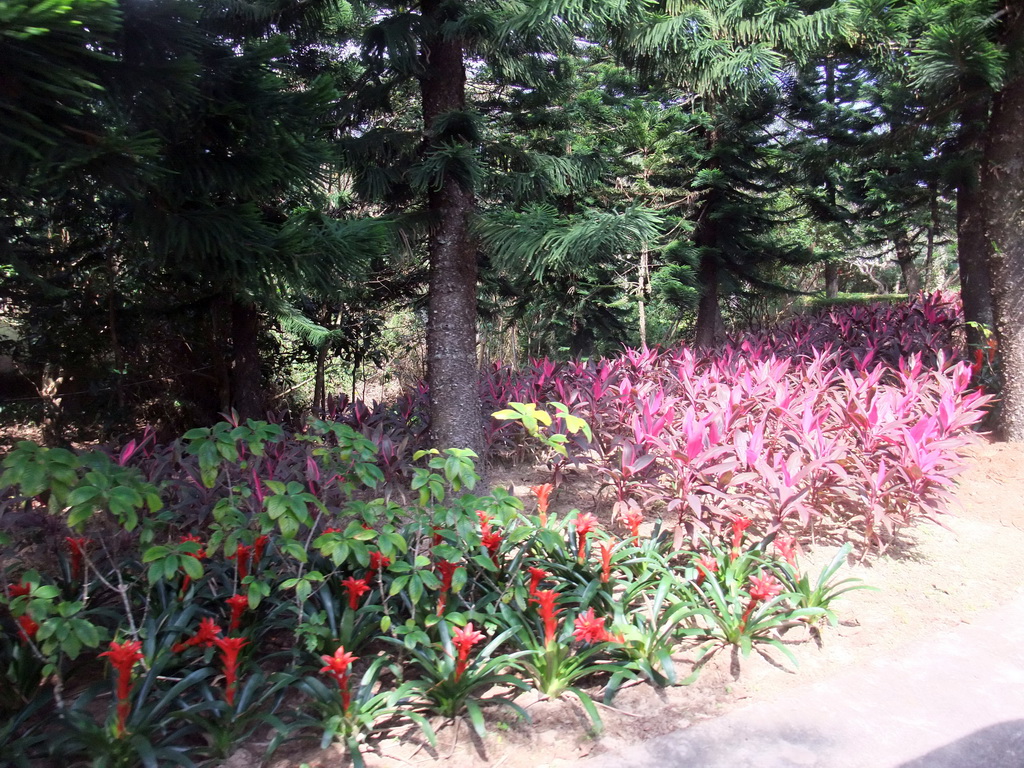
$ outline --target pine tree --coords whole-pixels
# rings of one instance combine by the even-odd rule
[[[702,198],[693,216],[693,258],[701,291],[696,330],[696,343],[710,346],[723,336],[720,294],[723,280],[769,287],[757,274],[757,261],[809,261],[810,250],[781,240],[775,225],[784,223],[797,212],[774,209],[769,202],[774,187],[792,165],[773,142],[784,132],[772,127],[781,107],[781,90],[787,68],[809,60],[831,41],[850,34],[849,12],[843,3],[824,4],[807,10],[801,2],[735,3],[724,0],[708,0],[690,3],[666,3],[650,14],[646,22],[621,31],[619,46],[625,59],[649,80],[667,81],[692,90],[707,118],[702,172],[695,177],[694,186]]]

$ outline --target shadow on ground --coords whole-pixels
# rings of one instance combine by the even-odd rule
[[[1024,720],[1013,720],[1000,723],[974,732],[969,735],[915,759],[901,764],[900,768],[1024,768]]]

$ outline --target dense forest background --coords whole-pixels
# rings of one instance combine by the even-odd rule
[[[0,348],[4,419],[41,420],[47,441],[118,433],[144,421],[175,434],[233,408],[242,418],[330,409],[340,394],[376,398],[426,379],[431,397],[430,428],[436,444],[473,448],[480,443],[479,367],[488,361],[606,355],[628,346],[720,343],[732,331],[771,322],[802,304],[849,294],[962,290],[968,345],[999,345],[1003,434],[1024,440],[1024,134],[1023,11],[1013,3],[976,0],[705,0],[698,2],[619,0],[379,0],[4,0],[0,5]]]

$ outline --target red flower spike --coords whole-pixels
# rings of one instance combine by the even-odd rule
[[[610,580],[611,570],[611,560],[613,552],[613,544],[607,540],[599,544],[599,548],[602,566],[601,569],[601,582],[606,583]]]
[[[445,592],[450,591],[452,582],[453,574],[462,566],[441,559],[437,564],[437,569],[440,571],[442,584],[441,590]]]
[[[442,615],[446,606],[447,594],[451,589],[452,581],[454,574],[461,566],[445,560],[439,560],[436,565],[437,568],[440,573],[442,582],[441,591],[438,602],[437,615]]]
[[[32,588],[32,584],[25,582],[17,584],[10,584],[8,587],[9,595],[12,600],[16,598],[29,595]]]
[[[976,379],[980,375],[984,362],[984,352],[980,349],[974,349],[974,360],[970,367],[972,378]]]
[[[540,582],[548,576],[548,573],[543,569],[535,567],[529,567],[530,581],[529,589],[528,591],[531,598],[535,599]]]
[[[766,575],[760,577],[754,576],[750,576],[750,594],[752,598],[762,601],[768,601],[781,594],[783,587],[776,577],[770,574]]]
[[[349,608],[352,610],[358,609],[360,597],[371,589],[366,579],[358,579],[354,577],[349,577],[341,582],[348,595]]]
[[[226,600],[226,601],[231,610],[228,632],[231,633],[239,630],[241,617],[248,606],[248,598],[244,595],[236,594]]]
[[[237,568],[239,581],[243,580],[249,575],[249,571],[252,554],[252,547],[239,543],[237,546],[235,554],[228,558],[235,560]]]
[[[321,658],[325,665],[320,671],[330,673],[334,678],[341,694],[343,711],[346,715],[350,706],[351,694],[349,683],[349,667],[359,658],[347,651],[340,645],[333,655],[322,655]]]
[[[27,644],[30,640],[34,638],[39,628],[39,624],[34,621],[28,614],[23,614],[16,619],[19,626],[19,636],[22,642]]]
[[[761,577],[750,576],[750,592],[751,598],[741,620],[741,630],[745,629],[748,619],[759,601],[768,601],[781,594],[783,588],[781,583],[771,574],[764,575],[762,571]]]
[[[457,651],[455,674],[455,680],[458,681],[469,664],[469,653],[473,646],[484,639],[485,635],[478,631],[474,630],[472,622],[468,622],[465,627],[455,629],[452,638],[452,643]]]
[[[780,536],[775,539],[775,546],[779,553],[791,566],[796,567],[797,549],[797,541],[795,537],[784,537]]]
[[[180,539],[181,543],[190,543],[203,544],[202,540],[199,536],[192,534],[187,534]],[[201,560],[206,558],[206,552],[201,546],[195,553],[190,556]]]
[[[371,581],[380,571],[385,570],[391,565],[391,559],[378,551],[371,551],[369,557],[369,566],[364,577],[367,582]]]
[[[538,613],[543,622],[545,635],[545,645],[551,645],[555,640],[557,630],[558,616],[563,610],[555,607],[558,593],[552,590],[536,590],[534,599],[538,605]]]
[[[235,693],[237,685],[238,661],[238,653],[248,642],[242,638],[235,637],[223,638],[218,637],[213,641],[220,651],[225,681],[225,699],[230,706],[234,706]]]
[[[254,571],[258,566],[264,553],[266,547],[269,542],[269,537],[266,535],[259,535],[256,539],[252,548],[251,561],[251,567]]]
[[[172,648],[172,653],[179,653],[190,647],[201,645],[208,647],[212,645],[221,632],[221,628],[216,624],[212,618],[205,618],[201,620],[198,628],[192,637],[185,641],[175,644]]]
[[[630,529],[630,535],[635,541],[639,539],[639,527],[644,520],[643,512],[639,509],[634,508],[625,513],[622,518],[623,522]]]
[[[492,530],[482,537],[482,543],[488,552],[495,566],[500,569],[500,564],[498,554],[502,541],[500,531]]]
[[[581,563],[585,555],[586,543],[587,534],[599,527],[596,517],[590,513],[581,514],[576,518],[575,525],[578,543],[578,557]]]
[[[119,644],[112,640],[108,651],[99,654],[100,657],[109,657],[111,664],[117,674],[117,682],[115,691],[117,703],[117,721],[116,732],[119,739],[124,734],[127,720],[131,710],[130,697],[132,682],[132,670],[135,664],[143,658],[141,651],[141,641],[127,641]]]
[[[477,510],[476,513],[481,525],[481,536],[488,536],[491,532],[491,521],[493,518],[485,512],[481,510]]]
[[[588,643],[596,643],[610,641],[614,639],[607,631],[604,626],[605,618],[596,618],[593,608],[589,608],[585,613],[579,614],[575,620],[574,638],[579,642]]]
[[[538,509],[541,525],[546,525],[547,521],[547,513],[549,506],[550,495],[555,487],[550,483],[546,483],[530,487],[530,490],[537,496],[538,504]]]
[[[70,557],[71,577],[77,581],[81,580],[83,573],[83,567],[86,547],[92,541],[87,537],[66,537],[65,541],[67,545]]]
[[[743,540],[744,532],[752,523],[751,519],[744,517],[738,517],[732,521],[732,548],[731,559],[734,560],[739,556],[739,548]]]
[[[716,573],[719,569],[719,565],[716,558],[709,554],[704,554],[697,560],[696,567],[698,572],[696,582],[697,586],[701,585],[706,577],[712,573]]]

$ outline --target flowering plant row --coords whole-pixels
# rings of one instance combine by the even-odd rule
[[[33,759],[101,759],[105,765],[194,765],[223,758],[254,733],[272,745],[313,731],[346,744],[357,764],[368,741],[396,726],[412,723],[433,739],[429,716],[466,717],[482,734],[488,707],[502,707],[527,720],[515,696],[531,688],[550,698],[572,695],[600,728],[594,685],[607,700],[623,681],[639,678],[661,685],[685,680],[677,673],[679,645],[694,644],[709,652],[720,646],[780,645],[778,631],[828,614],[827,600],[810,606],[789,544],[769,545],[754,522],[735,520],[724,539],[709,536],[698,549],[678,549],[661,528],[644,537],[638,522],[609,531],[590,513],[557,514],[550,506],[551,486],[537,485],[525,509],[522,501],[503,491],[476,497],[473,458],[468,452],[423,453],[416,501],[404,506],[372,494],[372,488],[348,477],[376,480],[371,470],[353,467],[374,457],[356,434],[333,426],[309,442],[310,474],[334,472],[345,497],[337,513],[328,508],[318,486],[277,479],[246,485],[269,452],[238,439],[203,486],[223,492],[204,524],[184,531],[168,512],[179,486],[150,484],[128,449],[106,463],[94,456],[22,448],[52,475],[47,459],[75,471],[65,474],[63,521],[69,522],[82,488],[104,488],[104,472],[127,478],[140,492],[134,518],[100,504],[58,539],[17,547],[23,556],[38,560],[55,543],[58,567],[45,571],[12,568],[2,596],[2,705],[6,713],[0,759],[28,765]],[[43,512],[54,497],[32,487],[24,455],[9,456],[4,480],[17,503]],[[90,684],[95,665],[107,660],[112,682]],[[107,721],[95,719],[96,702],[112,693]],[[267,427],[251,422],[240,437]]]
[[[497,364],[488,369],[480,393],[495,415],[484,427],[489,452],[522,460],[541,438],[556,487],[570,466],[599,476],[623,522],[654,508],[686,532],[719,530],[739,513],[754,517],[770,530],[799,526],[856,531],[866,546],[884,549],[900,529],[920,517],[934,518],[945,511],[950,484],[961,463],[959,455],[993,399],[976,385],[987,378],[994,352],[990,348],[968,356],[955,342],[963,320],[956,297],[937,294],[898,304],[854,306],[798,316],[775,328],[739,336],[715,350],[671,349],[625,350],[620,358],[563,362],[536,359],[523,369]],[[394,408],[339,401],[333,415],[381,445],[380,466],[386,487],[399,487],[410,471],[407,460],[426,427],[426,390],[422,387],[402,398]],[[547,402],[556,410],[550,415],[532,404]]]

